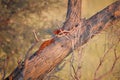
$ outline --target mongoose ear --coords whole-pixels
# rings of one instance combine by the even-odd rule
[[[50,44],[54,42],[54,39],[53,38],[49,40],[43,42],[39,48],[39,49],[37,53],[39,54],[40,52],[41,51],[46,47],[50,45]]]
[[[55,34],[59,34],[61,31],[58,29],[57,29],[52,32]]]
[[[49,39],[51,40],[44,41],[39,48],[29,59],[30,60],[35,56],[39,54],[44,48],[48,46],[55,41],[53,40],[55,39]]]

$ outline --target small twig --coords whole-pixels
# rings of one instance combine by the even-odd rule
[[[93,80],[100,80],[104,77],[111,73],[113,70],[115,66],[118,59],[120,59],[120,56],[116,58],[113,63],[111,68],[110,69],[110,70],[98,77]]]
[[[24,75],[25,77],[26,68],[26,64],[27,66],[28,59],[30,52],[35,46],[39,41],[39,40],[35,31],[34,29],[33,32],[33,33],[35,40],[34,44],[33,42],[30,48],[28,50],[25,56],[24,63]]]
[[[83,55],[82,56],[83,51],[82,53],[83,49],[84,48],[79,48],[81,49],[77,51],[80,51],[78,52],[78,56],[79,60],[77,70],[76,71],[78,80],[80,80],[82,74],[80,73],[82,73],[81,70],[82,59]]]
[[[53,76],[48,76],[48,80],[52,80],[50,79],[53,78],[56,80],[64,80],[59,77],[55,75],[51,75]],[[45,78],[45,80],[46,80],[46,79]]]
[[[3,68],[3,73],[2,80],[4,80],[6,75],[6,70],[8,63],[9,57],[8,55],[4,61]]]
[[[28,50],[25,56],[25,59],[27,59],[29,55],[30,52],[39,41],[39,40],[35,31],[34,29],[33,32],[33,33],[35,40],[34,44],[33,42],[30,48]]]
[[[39,40],[37,36],[37,32],[36,34],[35,30],[33,30],[33,34],[36,41],[37,42],[39,42]]]
[[[107,50],[107,53],[104,54],[104,56],[100,59],[100,62],[96,70],[95,70],[95,73],[94,73],[94,80],[101,80],[105,76],[111,73],[113,70],[116,64],[117,60],[120,59],[120,56],[117,57],[117,54],[116,54],[116,48],[117,48],[117,45],[114,44],[114,45]],[[105,58],[108,52],[114,47],[114,57],[115,57],[115,59],[112,65],[112,67],[110,68],[110,70],[100,76],[96,77],[97,75],[98,70],[98,71],[103,63]],[[119,39],[117,43],[119,44],[120,40]],[[115,47],[114,46],[115,46]]]
[[[94,74],[94,78],[95,78],[97,73],[104,61],[106,56],[109,52],[115,45],[116,44],[113,45],[107,50],[105,52],[103,56],[103,57],[100,58],[100,61],[96,69]]]
[[[5,60],[3,65],[3,69],[2,80],[4,80],[6,73],[5,67],[6,65],[6,60]]]
[[[79,77],[77,75],[77,71],[76,71],[74,66],[72,64],[73,73],[74,71],[74,76],[75,80],[79,80]]]

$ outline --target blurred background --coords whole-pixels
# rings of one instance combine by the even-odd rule
[[[27,51],[35,40],[34,41],[33,30],[35,30],[37,34],[39,39],[41,40],[34,48],[31,52],[31,54],[35,52],[43,41],[51,38],[53,34],[53,30],[57,29],[62,25],[65,20],[67,9],[67,0],[0,0],[0,79],[2,78],[5,73],[7,77],[15,68],[20,60],[24,59],[24,57]],[[106,72],[111,68],[113,63],[115,59],[114,54],[115,52],[119,57],[120,55],[120,45],[119,41],[120,37],[120,22],[119,22],[113,26],[110,27],[100,33],[93,38],[89,40],[89,42],[82,47],[82,58],[81,63],[80,63],[82,68],[80,71],[81,76],[80,80],[93,80],[94,78],[94,74],[97,67],[100,62],[101,57],[106,53],[108,54],[105,58],[104,64],[101,67],[97,74],[98,76],[105,73]],[[96,13],[103,9],[110,4],[116,1],[114,0],[83,0],[82,5],[82,18],[86,18],[86,19],[92,16]],[[68,80],[72,79],[68,76],[70,76],[70,63],[68,62],[64,62],[65,64],[61,71],[55,73],[54,75],[60,78],[59,79],[59,80]],[[120,78],[120,60],[118,60],[112,72],[100,80],[119,80]],[[75,51],[75,61],[74,66],[75,66],[79,63],[79,59],[77,58],[78,52],[79,51]],[[59,78],[54,77],[50,79],[53,80],[58,80],[58,79]],[[64,60],[67,61],[70,57],[71,55]]]

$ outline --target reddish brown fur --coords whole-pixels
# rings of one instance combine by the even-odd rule
[[[59,34],[61,32],[60,29],[56,29],[58,30],[54,30],[53,33],[55,34]]]
[[[54,30],[53,33],[56,35],[60,35],[70,33],[67,31],[65,31],[61,29],[56,29],[58,30]]]
[[[54,39],[49,39],[51,40],[44,41],[39,48],[38,52],[36,53],[38,53],[46,47],[50,45],[53,41],[54,43]]]

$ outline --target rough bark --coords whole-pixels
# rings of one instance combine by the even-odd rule
[[[4,80],[12,80],[10,79],[17,80],[24,80],[22,79],[29,80],[35,80],[39,78],[41,78],[42,79],[44,75],[54,68],[56,66],[71,52],[72,52],[72,46],[76,48],[81,46],[85,43],[96,34],[108,27],[114,24],[119,21],[120,17],[120,1],[117,1],[112,4],[101,11],[94,15],[90,18],[84,21],[79,21],[80,19],[80,17],[76,16],[75,13],[79,14],[79,10],[76,9],[79,9],[75,6],[73,6],[73,3],[77,5],[77,3],[81,0],[69,0],[69,2],[67,18],[65,23],[62,28],[69,31],[69,33],[52,38],[55,40],[51,43],[51,44],[47,46],[41,51],[40,51],[38,55],[34,55],[34,56],[30,58],[26,61],[26,65],[24,67],[24,63],[17,67],[10,76],[9,76]],[[73,10],[73,13],[69,11],[72,11],[72,8],[77,10]],[[74,41],[72,44],[70,43],[73,41]]]
[[[68,0],[68,9],[66,17],[66,19],[65,23],[62,28],[65,30],[70,30],[73,26],[78,25],[81,20],[81,11],[82,7],[81,9],[82,5],[82,0]],[[72,22],[72,23],[71,24],[71,22]],[[66,26],[67,26],[67,27],[66,28]]]

